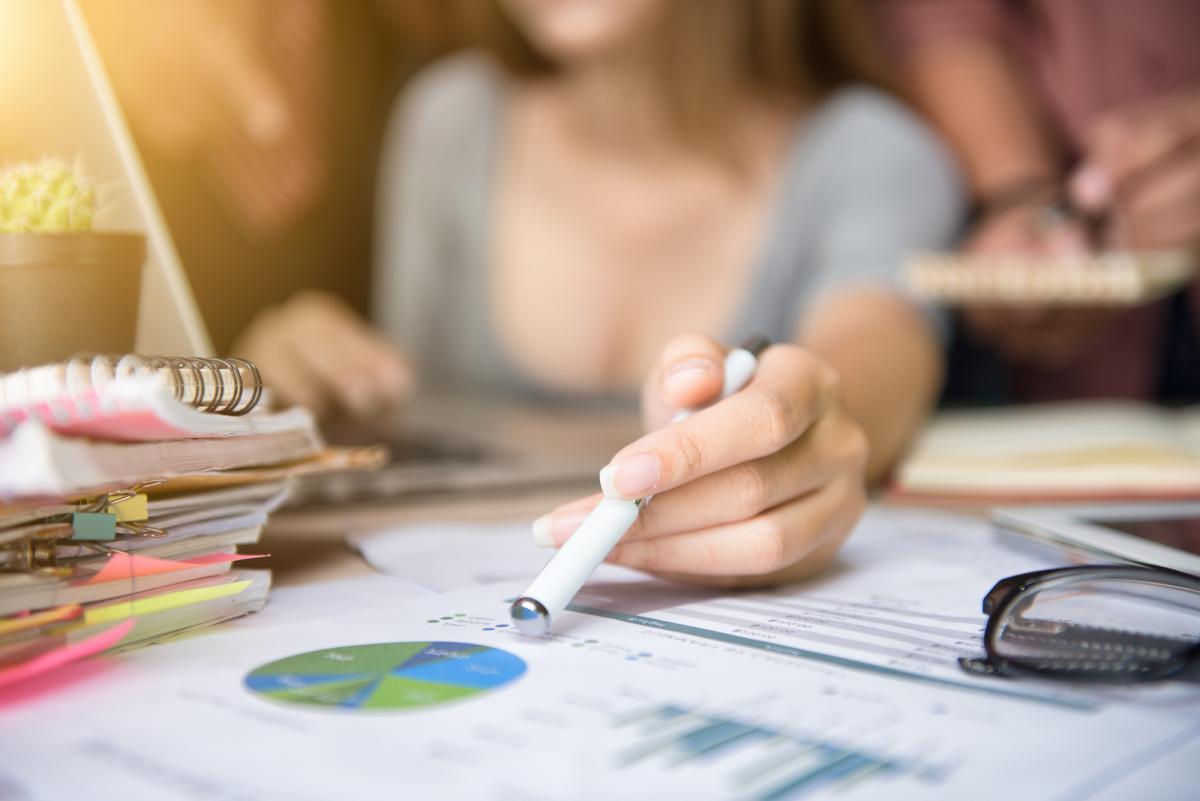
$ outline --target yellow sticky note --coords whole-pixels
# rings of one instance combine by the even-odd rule
[[[117,523],[136,522],[145,521],[149,518],[148,509],[148,499],[146,495],[140,493],[130,498],[109,506],[109,512],[115,515]]]
[[[239,593],[251,584],[251,579],[235,582],[172,592],[131,601],[119,602],[99,607],[86,608],[84,615],[85,626],[115,621],[130,617],[153,614],[208,601]]]

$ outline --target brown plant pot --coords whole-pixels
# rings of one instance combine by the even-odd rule
[[[141,235],[122,233],[81,233],[49,234],[0,234],[0,372],[66,359],[77,353],[131,353],[135,342],[142,267],[145,259],[145,241]]]

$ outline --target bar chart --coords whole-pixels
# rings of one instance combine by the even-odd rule
[[[613,728],[624,730],[636,740],[615,755],[615,763],[626,770],[641,765],[662,770],[690,767],[705,771],[713,781],[720,782],[741,798],[765,801],[799,799],[819,790],[843,790],[873,780],[924,775],[932,781],[935,772],[861,749],[769,725],[743,721],[736,717],[704,712],[675,704],[652,705],[617,716]]]

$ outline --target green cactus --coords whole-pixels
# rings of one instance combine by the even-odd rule
[[[91,230],[95,207],[95,191],[79,170],[60,159],[48,158],[35,162],[17,164],[0,170],[0,232],[20,232],[65,233]]]

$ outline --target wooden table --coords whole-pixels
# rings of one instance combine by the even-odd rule
[[[269,558],[255,561],[252,566],[272,569],[274,586],[305,584],[365,574],[373,570],[358,552],[347,544],[346,535],[353,532],[416,522],[439,521],[495,522],[533,519],[562,503],[594,491],[594,483],[576,487],[560,486],[552,490],[533,489],[515,494],[509,492],[457,493],[399,498],[396,502],[378,503],[349,510],[338,508],[292,510],[273,515],[258,545],[244,547],[242,551],[271,554]]]

